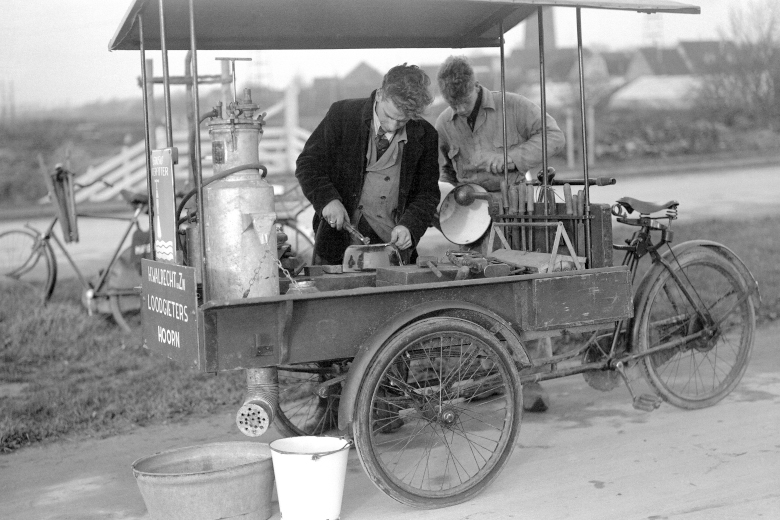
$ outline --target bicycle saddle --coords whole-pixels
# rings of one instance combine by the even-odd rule
[[[626,210],[630,213],[637,211],[642,215],[647,215],[664,210],[672,209],[679,205],[679,201],[673,200],[663,203],[656,203],[643,201],[630,197],[623,197],[617,200],[617,203],[626,208]]]
[[[147,193],[137,192],[132,192],[128,190],[122,189],[120,193],[123,199],[128,203],[132,205],[139,205],[148,204],[149,198]]]

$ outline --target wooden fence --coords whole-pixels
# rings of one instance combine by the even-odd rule
[[[144,141],[134,145],[126,147],[114,157],[76,177],[75,182],[84,185],[93,184],[75,192],[76,203],[89,202],[104,202],[120,198],[120,191],[124,189],[136,192],[146,192],[146,162]],[[297,89],[292,84],[284,99],[266,110],[266,119],[269,120],[278,115],[283,115],[283,126],[266,126],[259,147],[260,162],[266,165],[270,177],[278,177],[293,174],[296,160],[311,132],[298,126]],[[190,169],[188,135],[186,131],[173,131],[173,146],[178,148],[179,161],[175,168],[177,186],[182,186],[191,178]],[[203,177],[206,178],[213,174],[210,140],[207,130],[201,130],[201,160]],[[165,128],[157,128],[156,142],[165,143]]]

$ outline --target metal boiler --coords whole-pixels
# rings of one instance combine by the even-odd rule
[[[259,106],[252,102],[250,89],[244,89],[244,99],[229,104],[225,118],[219,116],[211,119],[208,124],[212,145],[214,176],[227,170],[245,165],[250,166],[204,187],[204,223],[206,246],[207,293],[210,299],[233,299],[279,295],[279,285],[276,255],[276,241],[274,197],[273,187],[261,176],[259,169],[250,167],[259,163],[258,144],[263,132],[263,115],[254,118]]]
[[[214,177],[233,169],[237,171],[204,186],[204,225],[206,257],[205,267],[207,290],[210,299],[235,299],[279,295],[279,286],[277,256],[276,219],[273,188],[260,173],[258,145],[263,132],[263,114],[254,117],[259,107],[252,102],[250,89],[245,89],[243,99],[229,104],[224,119],[219,109],[215,109],[217,116],[210,119],[208,125],[212,143]],[[237,427],[247,436],[255,437],[264,434],[273,421],[278,399],[277,368],[273,367],[246,368],[247,389],[243,404],[236,414]]]

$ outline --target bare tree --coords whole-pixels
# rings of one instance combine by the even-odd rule
[[[775,0],[753,0],[741,4],[730,12],[730,25],[728,33],[721,35],[723,40],[723,56],[708,70],[699,98],[699,108],[705,111],[713,118],[730,126],[749,125],[780,130],[780,4]]]

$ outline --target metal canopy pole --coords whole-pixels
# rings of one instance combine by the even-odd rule
[[[195,159],[191,165],[197,192],[197,207],[201,262],[199,263],[202,285],[202,297],[204,302],[209,300],[206,263],[207,259],[206,254],[205,225],[203,195],[201,152],[199,102],[197,56],[197,49],[195,33],[194,0],[189,0],[189,19],[191,58],[191,76],[192,86],[191,109],[193,116],[192,120],[195,127],[195,137],[194,141],[195,153],[191,154]]]
[[[166,141],[168,149],[173,147],[172,124],[170,93],[169,70],[166,34],[164,16],[164,0],[159,0],[160,37],[163,69],[163,80],[164,96],[166,119]]]
[[[581,8],[576,8],[576,15],[578,56],[579,68],[580,100],[581,100],[582,148],[583,169],[584,177],[584,215],[585,247],[586,251],[587,267],[592,267],[591,236],[590,205],[589,192],[588,148],[587,150],[585,91],[584,77],[583,52],[581,22]]]
[[[145,50],[144,40],[143,21],[140,12],[137,16],[140,43],[139,45],[141,62],[142,88],[142,102],[144,117],[145,155],[146,170],[147,190],[147,197],[150,202],[147,206],[150,225],[149,226],[149,236],[150,244],[155,244],[155,235],[154,226],[150,224],[154,221],[154,210],[152,202],[153,198],[152,190],[151,167],[151,142],[150,123],[148,109],[148,99]],[[157,260],[155,250],[152,246],[150,250],[153,260]]]
[[[543,199],[543,214],[546,218],[549,214],[548,195],[548,186],[547,171],[548,167],[547,152],[546,90],[544,39],[543,15],[542,6],[538,6],[538,13],[539,52],[540,70],[540,84],[541,106],[542,140],[542,164],[543,170],[542,187]],[[545,233],[545,243],[547,251],[550,252],[550,240],[549,233]]]
[[[508,161],[507,134],[506,94],[505,81],[505,66],[503,18],[499,22],[500,59],[500,83],[502,102],[502,116],[503,132],[502,136],[504,167],[504,180],[507,190],[509,187]]]

